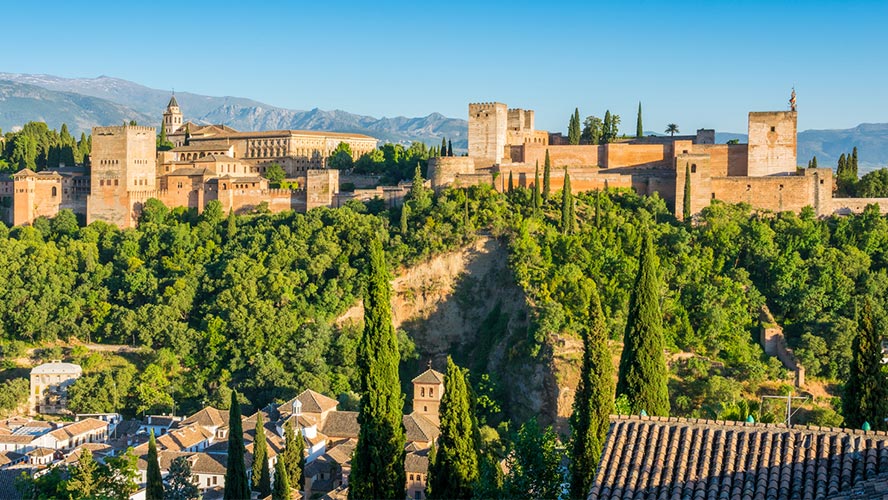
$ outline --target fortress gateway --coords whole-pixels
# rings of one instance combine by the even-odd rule
[[[85,216],[87,223],[100,220],[125,228],[135,226],[144,203],[150,198],[156,198],[169,207],[189,207],[202,211],[209,201],[218,199],[224,211],[245,212],[264,204],[273,212],[294,209],[303,212],[319,206],[332,206],[339,189],[339,171],[325,168],[326,159],[340,143],[349,144],[354,159],[376,148],[377,140],[366,135],[294,130],[240,132],[223,125],[200,125],[184,121],[177,100],[173,95],[163,115],[163,128],[174,147],[166,151],[157,151],[156,128],[143,126],[96,127],[92,131],[92,150],[89,167],[68,167],[38,172],[26,169],[0,180],[0,221],[11,225],[29,224],[41,216],[52,217],[64,208]],[[273,163],[281,165],[288,177],[299,185],[297,189],[271,189],[267,180],[260,175]]]
[[[556,191],[563,187],[564,173],[569,172],[572,191],[579,192],[607,188],[632,188],[640,194],[659,194],[678,217],[682,217],[686,175],[690,176],[690,205],[693,216],[715,200],[731,203],[747,203],[755,209],[777,211],[798,211],[810,205],[818,215],[860,213],[867,204],[877,203],[883,213],[888,209],[888,198],[833,198],[835,187],[832,168],[799,169],[797,158],[797,113],[793,94],[790,111],[750,112],[748,119],[749,144],[715,144],[715,130],[699,129],[696,135],[667,137],[652,136],[599,145],[565,145],[561,135],[534,129],[534,111],[509,108],[503,103],[475,103],[469,105],[469,144],[467,157],[441,157],[430,160],[428,175],[435,190],[449,185],[464,186],[488,182],[499,190],[507,190],[510,176],[516,186],[532,188],[537,164],[541,175],[547,151],[551,164],[551,190]]]

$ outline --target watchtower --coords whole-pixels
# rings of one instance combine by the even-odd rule
[[[490,103],[469,103],[468,155],[476,160],[476,165],[480,167],[486,167],[501,163],[505,155],[505,149],[507,142],[508,109],[506,104],[494,102]]]
[[[132,207],[129,202],[129,193],[136,191],[152,191],[156,189],[156,131],[153,127],[124,125],[112,127],[94,127],[92,133],[92,150],[90,160],[90,194],[87,200],[87,223],[97,220],[102,220],[124,228],[133,226]]]
[[[749,112],[748,132],[748,176],[755,177],[792,174],[797,171],[797,110],[789,111],[763,112]]]
[[[414,392],[413,397],[413,412],[424,416],[435,423],[439,423],[439,409],[444,390],[444,375],[432,369],[430,362],[428,369],[412,380]]]
[[[177,131],[183,125],[183,117],[174,94],[172,95],[167,107],[163,114],[163,121],[162,125],[167,136]]]

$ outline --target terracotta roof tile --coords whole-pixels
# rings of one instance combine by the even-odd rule
[[[412,380],[413,383],[432,384],[444,384],[444,375],[430,368],[424,372],[419,375]]]
[[[358,421],[358,412],[348,411],[333,411],[328,414],[321,430],[324,434],[331,438],[357,438],[360,428]]]
[[[790,429],[780,425],[653,417],[613,417],[602,458],[589,499],[637,498],[746,499],[818,499],[853,491],[859,485],[869,484],[875,489],[888,471],[888,436],[883,432],[867,432],[842,429],[797,426]],[[836,497],[841,498],[871,498],[867,497]]]
[[[439,427],[423,416],[415,412],[403,417],[403,421],[405,428],[406,442],[428,442],[436,440],[440,432]]]

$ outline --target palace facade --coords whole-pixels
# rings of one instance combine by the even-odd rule
[[[26,169],[0,181],[0,220],[11,225],[31,224],[37,217],[52,217],[64,208],[85,216],[86,222],[101,220],[124,228],[135,226],[145,201],[154,197],[170,207],[189,207],[201,211],[211,200],[218,200],[225,212],[244,213],[264,205],[272,212],[288,210],[306,211],[319,206],[335,206],[339,187],[339,171],[326,168],[326,160],[341,143],[348,144],[354,159],[376,148],[377,140],[366,135],[294,130],[240,132],[224,125],[199,125],[185,120],[174,95],[163,114],[162,126],[173,148],[165,151],[157,151],[156,131],[153,127],[133,126],[95,127],[92,132],[92,151],[88,167],[78,167],[36,172]],[[272,189],[263,175],[272,163],[282,167],[292,188]]]

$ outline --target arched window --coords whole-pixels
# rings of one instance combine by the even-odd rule
[[[429,397],[433,397],[433,388],[429,388]]]
[[[57,195],[57,188],[54,186],[53,185],[51,192],[52,197],[56,197]]]
[[[425,397],[425,388],[423,388],[425,387],[421,388],[421,397]]]

